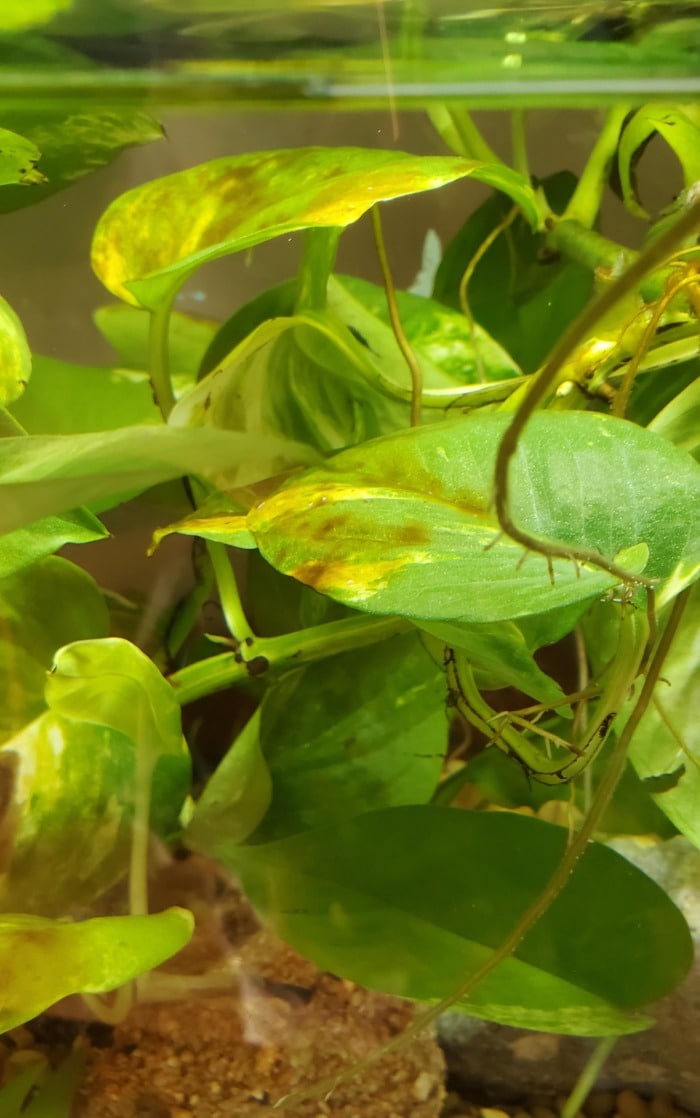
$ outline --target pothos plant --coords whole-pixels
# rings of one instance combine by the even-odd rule
[[[414,1031],[451,1005],[475,1016],[528,1028],[603,1037],[643,1030],[650,1021],[640,1010],[678,985],[693,958],[689,927],[664,891],[604,842],[609,834],[638,833],[700,841],[698,739],[690,698],[698,677],[700,543],[697,190],[700,128],[696,106],[611,109],[579,180],[564,172],[540,183],[527,168],[521,116],[514,116],[516,170],[489,151],[464,112],[433,114],[453,154],[432,157],[354,148],[278,150],[224,158],[145,183],[112,201],[93,234],[92,268],[113,297],[94,319],[119,356],[114,368],[88,368],[31,353],[16,313],[0,306],[0,654],[7,689],[1,713],[0,1027],[7,1030],[75,992],[108,1021],[179,979],[149,973],[190,939],[194,917],[180,908],[151,914],[147,888],[148,836],[210,855],[236,874],[263,920],[322,969],[424,1004]],[[66,543],[90,545],[108,534],[98,515],[167,481],[182,503],[157,533],[192,536],[193,588],[158,622],[151,656],[138,645],[138,615],[126,634],[118,603],[75,563],[55,554]],[[380,216],[385,202],[472,178],[494,189],[410,292],[395,291]],[[179,290],[207,262],[295,232],[304,235],[300,273],[214,324],[172,309]],[[628,209],[640,216],[634,164],[649,137],[659,134],[679,159],[686,187],[669,211],[652,221],[640,252],[602,237],[595,228],[611,172]],[[180,713],[191,702],[235,686],[250,691],[254,711],[208,780],[194,787]],[[339,236],[368,212],[374,224],[383,286],[333,271]],[[41,155],[31,138],[5,133],[2,167],[13,195],[44,189]],[[217,593],[228,635],[193,639],[203,603]],[[129,914],[91,917],[101,893],[127,878]]]

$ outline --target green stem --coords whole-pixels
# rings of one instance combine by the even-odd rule
[[[341,229],[335,227],[307,229],[304,234],[302,258],[299,274],[299,285],[295,308],[295,313],[305,310],[324,310],[326,306],[328,280],[335,262]]]
[[[531,177],[528,158],[524,122],[524,112],[520,110],[512,110],[511,116],[512,157],[513,167],[529,181]]]
[[[575,220],[588,229],[592,229],[598,217],[612,161],[614,157],[623,123],[629,112],[627,104],[613,107],[609,112],[570,201],[563,216],[563,220]]]
[[[411,630],[413,624],[404,618],[374,618],[362,616],[318,626],[277,637],[256,639],[254,648],[255,656],[249,663],[244,662],[240,653],[224,653],[182,668],[168,677],[179,703],[183,705],[205,696],[243,682],[274,668],[286,670],[350,650],[374,644]]]
[[[579,1076],[574,1087],[562,1108],[560,1118],[575,1118],[596,1082],[606,1061],[619,1038],[615,1036],[601,1038],[596,1045],[590,1057]]]
[[[237,645],[253,644],[255,636],[249,625],[241,601],[236,578],[226,546],[221,543],[207,541],[207,549],[211,562],[225,620],[231,636]]]
[[[382,273],[390,323],[395,339],[408,368],[411,381],[411,416],[410,421],[412,426],[419,426],[421,422],[421,405],[423,385],[422,369],[410,344],[403,328],[384,239],[379,208],[376,204],[371,211],[376,249]]]
[[[462,109],[450,109],[442,105],[427,110],[431,122],[447,146],[457,155],[482,162],[503,165],[502,161],[485,140],[469,113]]]
[[[166,421],[175,403],[175,398],[172,387],[169,364],[169,327],[173,296],[172,294],[155,310],[150,311],[149,352],[150,377],[155,400]]]

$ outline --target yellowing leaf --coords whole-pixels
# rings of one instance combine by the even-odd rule
[[[209,260],[250,247],[280,235],[311,227],[347,227],[378,202],[426,191],[469,176],[507,192],[535,225],[538,219],[534,192],[524,177],[499,164],[487,164],[454,157],[422,157],[399,152],[350,148],[309,147],[247,154],[219,159],[152,181],[127,192],[112,203],[99,222],[93,239],[92,262],[96,274],[111,292],[127,302],[152,308],[163,305],[195,269]]]

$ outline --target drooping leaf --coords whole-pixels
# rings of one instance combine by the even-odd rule
[[[241,528],[248,529],[264,557],[276,568],[344,604],[370,612],[434,620],[485,622],[508,620],[590,600],[612,586],[616,579],[597,569],[555,559],[551,580],[544,556],[530,554],[523,563],[523,548],[502,537],[490,503],[496,449],[509,420],[507,414],[481,414],[407,431],[340,453],[325,465],[299,475],[231,525],[233,541]],[[647,575],[661,579],[674,575],[675,592],[694,578],[700,564],[698,466],[691,458],[649,431],[607,416],[582,412],[536,414],[523,433],[511,471],[511,511],[517,525],[539,536],[595,549],[610,558],[630,548],[626,563],[643,563],[648,550]],[[609,489],[614,478],[614,500]]]
[[[103,597],[91,576],[63,558],[48,558],[0,579],[0,673],[5,681],[3,699],[0,709],[0,743],[19,730],[45,709],[44,694],[45,680],[57,648],[72,641],[105,636],[108,630],[108,615]]]
[[[438,780],[447,744],[444,673],[431,659],[415,634],[396,637],[371,648],[345,653],[287,676],[265,693],[261,715],[261,745],[272,779],[272,803],[251,841],[255,843],[268,842],[367,811],[403,803],[419,803],[428,800]]]
[[[61,516],[48,517],[36,522],[29,528],[22,528],[0,536],[0,579],[32,565],[38,560],[53,554],[66,544],[90,543],[104,538],[109,534],[99,520],[86,510],[79,509]]]
[[[266,475],[265,470],[277,453],[280,463],[286,462],[291,451],[288,441],[232,432],[194,428],[183,430],[163,425],[150,427],[125,427],[112,432],[99,432],[65,436],[36,436],[0,439],[0,532],[8,532],[42,518],[60,513],[80,505],[117,497],[128,491],[139,492],[159,483],[188,473],[199,474],[219,484],[245,485]],[[312,461],[317,457],[308,447],[294,450],[298,461]]]
[[[101,306],[94,313],[93,318],[99,331],[117,352],[122,366],[138,371],[144,371],[150,367],[149,346],[149,314],[142,309],[118,303]],[[188,381],[195,380],[203,356],[216,332],[218,324],[210,320],[176,311],[171,313],[169,325],[169,353],[170,369],[177,389],[184,377]]]
[[[28,388],[12,407],[12,413],[30,435],[62,435],[93,432],[143,424],[158,424],[162,422],[147,376],[126,370],[83,366],[39,356],[34,358],[34,372]]]
[[[617,159],[622,196],[628,210],[636,216],[648,218],[648,214],[641,204],[637,190],[635,167],[647,144],[654,135],[659,134],[673,151],[681,165],[685,189],[689,188],[700,179],[700,115],[696,106],[691,104],[680,106],[676,104],[654,103],[638,109],[627,123],[621,135]]]
[[[67,112],[60,108],[55,111],[14,109],[4,114],[3,122],[21,132],[41,153],[40,170],[42,174],[38,184],[29,190],[21,186],[9,185],[0,189],[0,212],[9,212],[41,200],[110,162],[120,151],[130,146],[149,142],[161,138],[163,133],[159,124],[147,114],[130,110],[110,110]]]
[[[0,752],[13,767],[8,809],[13,821],[13,847],[0,881],[0,908],[58,915],[87,903],[123,876],[129,864],[133,825],[146,826],[164,836],[177,829],[179,813],[190,785],[190,763],[180,726],[180,712],[170,687],[150,660],[133,645],[121,639],[82,640],[58,650],[46,687],[47,711],[6,742]],[[45,858],[46,843],[52,851],[52,859]]]
[[[20,320],[8,303],[0,297],[0,406],[4,407],[19,398],[25,389],[32,372],[32,357],[25,333]],[[3,137],[0,132],[0,144]]]
[[[182,908],[171,908],[161,913],[147,916],[123,916],[96,918],[72,924],[48,920],[36,916],[8,915],[0,917],[0,969],[4,975],[0,999],[0,1031],[6,1031],[34,1017],[63,998],[72,994],[109,992],[165,961],[184,947],[191,937],[194,925],[192,914]]]
[[[540,366],[567,324],[575,319],[589,299],[593,284],[593,274],[579,264],[553,259],[545,251],[545,234],[533,233],[520,216],[509,227],[499,234],[478,261],[467,289],[467,301],[474,320],[505,349],[525,372],[533,372]],[[508,215],[513,203],[502,194],[495,194],[474,212],[446,249],[436,275],[433,297],[451,307],[460,309],[459,287],[465,271],[487,238]],[[566,172],[545,180],[543,187],[554,212],[562,212],[575,186],[575,178]]]
[[[427,1001],[445,996],[499,946],[549,880],[566,849],[567,830],[511,813],[470,812],[421,805],[390,808],[262,846],[224,847],[220,854],[240,875],[247,893],[262,915],[283,938],[320,967],[376,989]],[[600,845],[590,844],[565,888],[509,958],[476,988],[463,1008],[472,1015],[522,1027],[582,1035],[598,1035],[635,1031],[648,1023],[629,1014],[675,988],[692,961],[692,941],[685,921],[663,890],[619,855]]]
[[[346,227],[378,202],[428,190],[468,176],[510,193],[535,226],[538,220],[534,192],[524,177],[505,167],[449,157],[416,157],[405,153],[363,149],[310,147],[248,154],[220,159],[160,178],[131,190],[113,202],[99,222],[93,239],[92,262],[98,277],[111,292],[127,302],[154,308],[166,302],[177,288],[203,263],[279,236],[311,227]]]
[[[261,747],[260,736],[260,714],[259,709],[247,723],[206,785],[184,835],[184,840],[191,849],[207,851],[223,838],[235,844],[245,841],[262,820],[269,807],[272,794],[272,783],[268,766]]]
[[[662,669],[663,680],[657,685],[652,702],[634,736],[630,753],[631,761],[659,807],[685,836],[700,847],[700,815],[698,811],[700,792],[700,726],[697,715],[697,703],[700,692],[700,589],[695,586],[670,650]]]

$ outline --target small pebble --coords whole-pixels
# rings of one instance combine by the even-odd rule
[[[663,1094],[658,1094],[653,1097],[649,1103],[649,1107],[652,1118],[673,1118],[676,1111],[670,1096]]]
[[[615,1096],[613,1092],[608,1090],[595,1090],[590,1093],[583,1106],[584,1113],[591,1118],[605,1118],[605,1116],[612,1115],[615,1109]]]
[[[624,1118],[650,1118],[650,1111],[649,1104],[644,1100],[635,1092],[629,1089],[624,1089],[617,1093],[616,1100],[616,1104],[617,1112]]]

